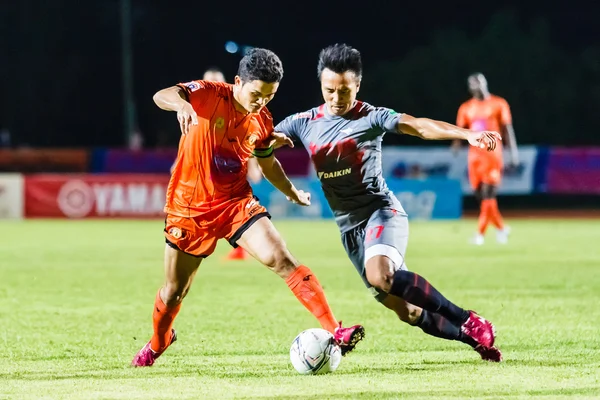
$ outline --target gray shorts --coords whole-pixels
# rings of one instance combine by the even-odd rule
[[[408,219],[405,213],[389,208],[384,208],[374,212],[367,222],[347,232],[343,233],[341,239],[349,258],[362,278],[364,283],[378,301],[382,301],[388,294],[373,287],[366,278],[366,262],[374,256],[385,255],[395,263],[395,270],[402,269],[407,269],[404,259],[406,252],[408,240]]]

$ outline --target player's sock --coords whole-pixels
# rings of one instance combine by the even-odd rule
[[[497,202],[497,199],[493,198],[495,199],[489,199],[491,212],[490,210],[490,217],[491,221],[498,230],[503,230],[504,228],[504,224],[503,219],[499,210]]]
[[[464,335],[459,325],[453,323],[439,314],[430,312],[426,310],[422,310],[421,316],[417,321],[415,325],[422,329],[427,334],[437,337],[450,340],[457,340],[467,344],[473,347],[477,346],[477,342],[470,337]]]
[[[172,336],[172,328],[173,322],[181,307],[181,303],[173,307],[169,307],[165,305],[160,296],[160,290],[159,290],[156,297],[154,306],[153,319],[154,333],[151,339],[151,349],[156,352],[162,352],[170,344]]]
[[[437,290],[423,277],[410,271],[402,270],[397,270],[394,275],[394,279],[389,293],[397,296],[412,304],[431,312],[438,313],[455,324],[462,325],[469,317],[469,311],[462,309],[451,302],[446,298]]]
[[[492,199],[485,199],[481,201],[479,220],[478,223],[478,230],[479,234],[484,235],[486,231],[488,225],[492,217],[493,207],[492,203]]]
[[[301,265],[295,269],[293,273],[286,279],[286,283],[296,297],[318,320],[324,329],[334,334],[338,324],[328,303],[323,290],[316,276],[308,267]]]
[[[242,247],[238,246],[237,248],[233,248],[230,252],[228,256],[228,259],[233,260],[242,260],[246,258],[246,254],[244,249]]]

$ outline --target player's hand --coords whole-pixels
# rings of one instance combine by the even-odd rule
[[[271,139],[270,143],[270,147],[271,146],[276,149],[287,145],[288,146],[292,148],[294,147],[293,141],[287,136],[283,133],[279,132],[272,132],[270,139]]]
[[[188,133],[191,125],[198,125],[198,118],[196,113],[191,104],[186,102],[184,106],[177,112],[177,118],[179,122],[181,131],[185,135]]]
[[[468,137],[468,141],[470,145],[489,151],[493,151],[496,147],[498,142],[502,140],[501,136],[499,133],[492,131],[481,131],[479,132],[469,132]]]
[[[298,204],[302,206],[308,206],[311,204],[310,200],[311,196],[309,192],[305,192],[302,190],[296,190],[295,193],[294,197],[288,196],[287,197],[288,200],[295,204]]]

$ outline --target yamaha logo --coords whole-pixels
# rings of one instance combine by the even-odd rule
[[[95,197],[93,189],[86,183],[80,180],[70,180],[61,187],[57,197],[57,203],[61,211],[68,217],[75,218],[79,218],[87,216],[93,209],[95,202]]]

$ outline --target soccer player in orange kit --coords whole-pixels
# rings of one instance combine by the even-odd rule
[[[283,279],[297,298],[319,321],[323,328],[331,332],[344,353],[349,352],[364,335],[364,328],[359,325],[343,329],[333,315],[321,286],[314,273],[306,266],[300,264],[291,254],[282,238],[269,219],[270,215],[253,194],[246,177],[248,159],[253,155],[258,159],[265,177],[292,202],[306,206],[310,204],[310,195],[294,187],[273,155],[273,124],[271,115],[265,106],[274,97],[283,76],[283,67],[278,57],[270,50],[254,48],[242,58],[234,84],[204,81],[193,81],[164,89],[155,94],[154,101],[163,110],[176,111],[182,134],[178,154],[167,191],[165,210],[167,215],[164,229],[166,240],[164,263],[165,282],[156,295],[153,316],[154,333],[150,341],[137,353],[132,362],[134,366],[150,366],[178,338],[172,325],[202,260],[212,254],[219,239],[227,239],[234,247],[240,246]]]
[[[247,169],[247,176],[251,183],[259,183],[262,179],[262,172],[255,157],[253,157],[248,160]],[[215,67],[210,67],[204,72],[202,80],[206,81],[221,82],[226,82],[223,72],[219,69]],[[241,247],[238,246],[233,248],[228,255],[226,259],[233,260],[244,260],[248,258],[246,251]],[[176,163],[174,162],[170,170],[171,174],[173,172]]]
[[[470,183],[480,204],[480,212],[478,224],[478,231],[472,240],[473,244],[480,245],[484,244],[484,236],[488,225],[490,221],[497,229],[497,241],[503,244],[507,243],[510,229],[505,225],[497,204],[497,191],[502,179],[503,163],[502,143],[498,142],[496,149],[491,153],[473,146],[469,146],[468,161],[468,170]],[[517,166],[519,162],[516,140],[512,124],[512,118],[509,106],[506,100],[489,92],[486,78],[480,72],[468,76],[468,87],[473,97],[460,106],[457,117],[457,126],[477,131],[484,130],[496,131],[503,134],[504,141],[508,142],[511,152],[511,164]],[[454,140],[452,148],[455,152],[460,146],[460,142]]]

